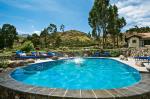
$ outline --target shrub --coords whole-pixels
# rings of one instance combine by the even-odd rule
[[[21,50],[27,52],[33,51],[34,50],[34,46],[32,42],[31,41],[28,41],[24,42],[20,49]]]
[[[3,59],[0,61],[0,68],[7,68],[8,66],[8,61]]]
[[[116,51],[111,51],[111,56],[113,57],[117,57],[122,53],[120,51],[114,50]]]

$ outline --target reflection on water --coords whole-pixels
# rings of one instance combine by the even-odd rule
[[[81,65],[84,63],[84,59],[79,57],[76,58],[72,60],[76,63],[74,64]]]

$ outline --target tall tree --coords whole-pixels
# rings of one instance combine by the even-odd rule
[[[54,24],[50,24],[47,28],[48,32],[51,33],[56,33],[57,31],[57,26]]]
[[[4,46],[4,42],[2,34],[2,29],[0,27],[0,48],[3,48]]]
[[[58,46],[59,48],[62,41],[60,36],[57,36],[55,41],[55,45],[54,46],[58,48]]]
[[[116,40],[115,42],[116,38],[115,36],[117,35],[117,22],[118,14],[118,10],[116,6],[114,6],[110,5],[109,10],[108,23],[107,30],[108,32],[111,36],[113,40],[113,44],[114,48],[115,46]]]
[[[94,30],[93,28],[92,33],[92,37],[94,37],[96,39],[98,36],[95,28]]]
[[[35,33],[33,34],[32,35],[30,40],[32,41],[32,42],[34,46],[34,47],[38,47],[40,44],[40,37]]]
[[[112,5],[114,6],[110,5],[109,10],[108,24],[107,29],[108,32],[111,36],[113,40],[113,45],[115,48],[116,42],[116,38],[117,40],[117,47],[118,45],[119,38],[118,38],[120,34],[121,30],[126,24],[126,22],[124,18],[122,17],[123,18],[119,18],[118,11],[118,9],[116,5]]]
[[[48,40],[49,35],[48,31],[49,30],[45,28],[42,32],[41,30],[40,38],[41,36],[41,42],[43,46],[43,44],[42,42],[44,38],[44,44],[45,46],[43,47],[46,47],[47,48],[49,43]]]
[[[14,41],[17,37],[17,33],[18,34],[16,30],[15,26],[8,24],[4,24],[2,27],[0,35],[1,37],[0,36],[1,40],[1,48],[8,47],[8,48],[12,48]]]
[[[121,18],[118,18],[117,21],[117,48],[119,46],[118,44],[119,42],[119,38],[118,40],[119,36],[121,40],[122,32],[121,34],[121,29],[126,25],[126,21],[123,16],[122,18]]]
[[[94,5],[92,9],[89,14],[89,24],[95,33],[93,33],[98,35],[96,36],[100,36],[101,32],[103,36],[103,48],[105,43],[104,41],[104,37],[105,38],[107,34],[106,27],[107,29],[108,14],[109,0],[95,0]]]
[[[64,32],[65,28],[65,25],[62,24],[60,27],[60,31]]]
[[[91,37],[91,34],[89,30],[88,37],[92,38]]]

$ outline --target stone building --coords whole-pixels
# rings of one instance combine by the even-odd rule
[[[125,38],[127,45],[129,48],[135,48],[146,47],[150,47],[150,33],[126,33]]]

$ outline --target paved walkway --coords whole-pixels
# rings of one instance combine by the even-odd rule
[[[150,70],[150,63],[144,63],[145,67],[149,70]]]
[[[149,72],[147,68],[145,67],[141,67],[136,65],[136,61],[132,58],[129,58],[128,61],[122,60],[121,60],[118,58],[112,58],[114,59],[128,65],[136,69],[141,72]]]

